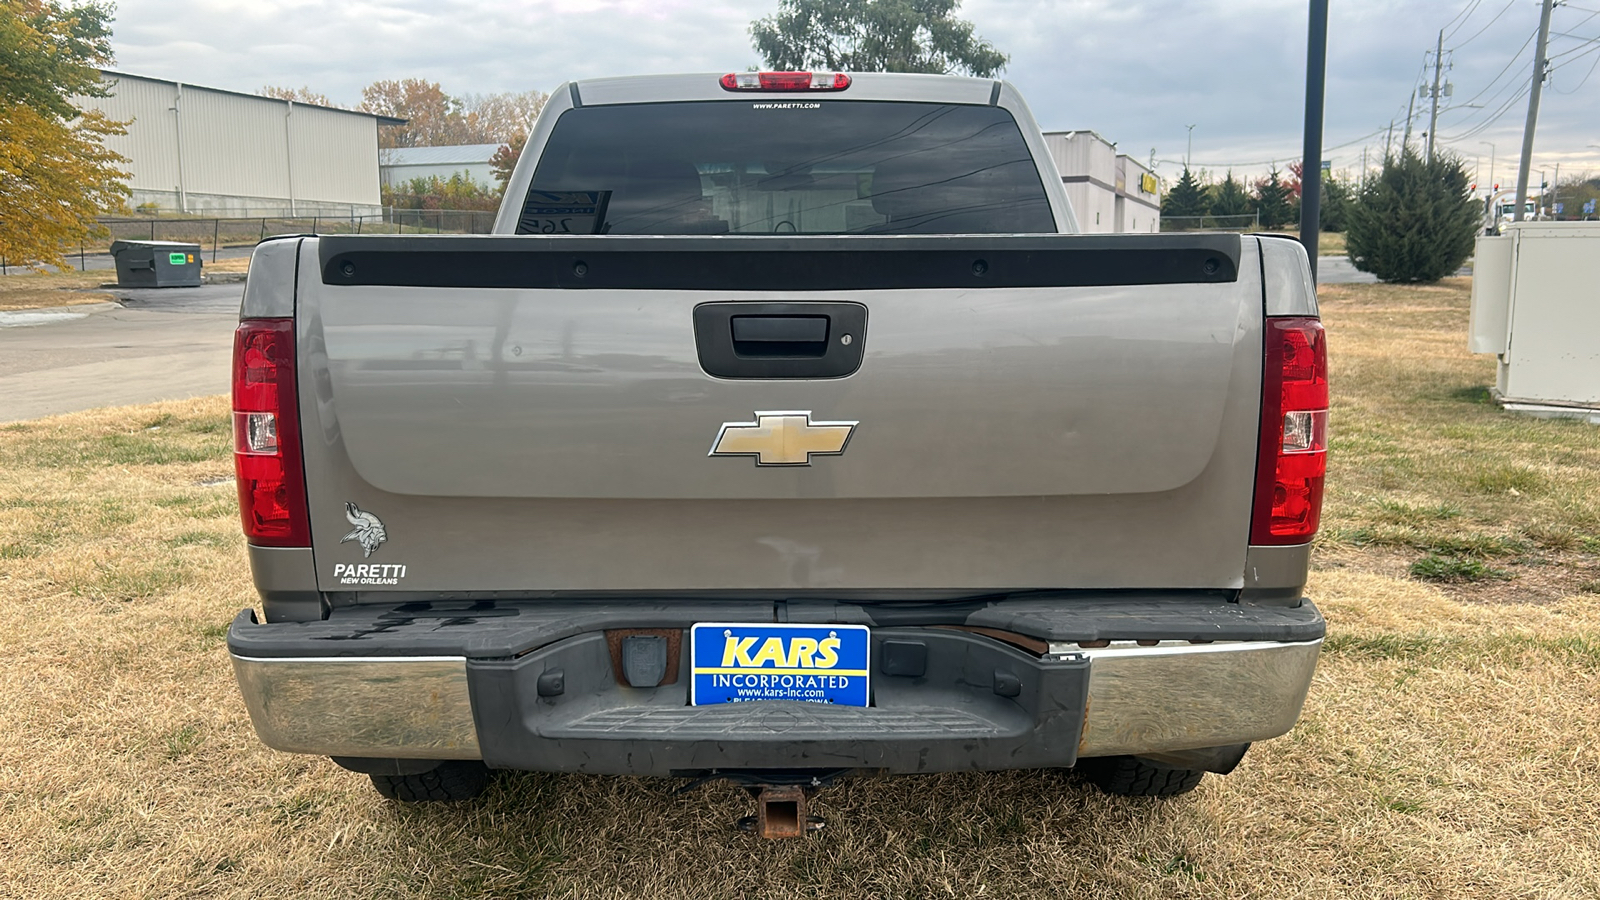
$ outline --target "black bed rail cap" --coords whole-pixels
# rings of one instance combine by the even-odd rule
[[[1229,283],[1237,281],[1241,247],[1240,234],[1144,234],[1140,235],[760,236],[323,236],[318,241],[323,284],[341,286],[411,286],[418,287],[793,291],[958,288],[962,289]]]

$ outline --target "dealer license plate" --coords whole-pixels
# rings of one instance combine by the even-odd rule
[[[858,706],[868,706],[870,640],[866,625],[829,625],[701,623],[691,628],[691,704],[698,705],[765,700],[786,700]]]

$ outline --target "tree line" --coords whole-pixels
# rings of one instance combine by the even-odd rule
[[[1328,174],[1321,182],[1320,230],[1346,233],[1346,254],[1358,270],[1374,273],[1383,281],[1431,282],[1456,272],[1474,250],[1474,239],[1484,224],[1484,212],[1461,159],[1443,151],[1426,161],[1410,146],[1384,160],[1382,169],[1355,182]],[[1274,231],[1299,224],[1303,166],[1299,161],[1289,164],[1285,173],[1276,166],[1247,187],[1230,172],[1219,182],[1185,168],[1177,183],[1162,198],[1162,216],[1193,218],[1197,226],[1244,230],[1253,227]],[[1258,225],[1224,218],[1259,216]]]
[[[1164,218],[1238,218],[1259,215],[1259,227],[1266,230],[1278,230],[1299,223],[1303,165],[1297,160],[1281,171],[1275,164],[1267,175],[1247,184],[1228,170],[1222,181],[1212,181],[1206,172],[1193,172],[1186,166],[1177,182],[1162,198],[1161,211]],[[1330,175],[1322,179],[1320,226],[1325,231],[1345,231],[1349,205],[1356,188],[1351,182]]]
[[[379,129],[379,149],[494,143],[508,144],[521,135],[524,139],[549,96],[537,90],[455,96],[446,92],[440,83],[421,79],[377,80],[363,88],[361,102],[352,107],[342,105],[306,86],[295,88],[267,85],[257,92],[263,96],[336,108],[350,108],[378,115],[407,119],[405,125],[387,125]]]

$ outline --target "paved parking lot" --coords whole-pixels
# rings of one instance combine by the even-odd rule
[[[185,288],[115,291],[124,303],[0,313],[0,423],[101,407],[224,393],[230,388],[231,332],[235,329],[243,284],[234,283]]]

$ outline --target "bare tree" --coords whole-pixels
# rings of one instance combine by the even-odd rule
[[[262,96],[326,107],[341,108],[338,104],[334,103],[327,95],[313,91],[307,86],[292,88],[270,85],[262,87],[257,93]]]

